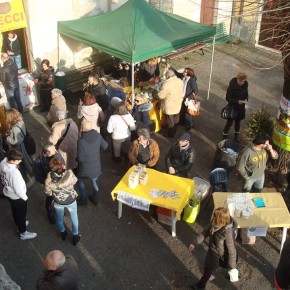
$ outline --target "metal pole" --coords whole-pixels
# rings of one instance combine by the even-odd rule
[[[212,71],[213,67],[214,54],[215,46],[215,38],[216,38],[214,35],[213,42],[213,48],[212,53],[211,64],[210,71],[209,82],[208,91],[207,100],[209,100],[209,96],[211,84]]]
[[[134,63],[132,63],[131,66],[131,86],[132,90],[131,95],[131,103],[133,109],[134,99]]]
[[[58,33],[57,43],[58,47],[58,69],[59,71],[60,63],[59,50],[59,40],[60,34]]]

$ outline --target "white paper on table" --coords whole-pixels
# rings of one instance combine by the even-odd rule
[[[157,198],[158,197],[157,193],[160,191],[157,189],[153,189],[150,191],[150,195],[154,198]]]
[[[119,190],[117,196],[117,200],[123,203],[128,205],[128,206],[132,207],[133,201],[133,195],[131,195],[131,194],[124,191]]]
[[[136,197],[134,195],[132,203],[132,208],[135,208],[146,211],[149,211],[150,205],[150,200],[148,200],[144,198]]]

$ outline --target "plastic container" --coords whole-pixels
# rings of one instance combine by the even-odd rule
[[[62,71],[58,71],[55,75],[54,83],[55,87],[56,88],[60,89],[62,92],[66,90],[65,75],[66,74]]]
[[[251,245],[255,244],[256,240],[256,236],[248,236],[248,228],[242,228],[244,229],[239,229],[240,233],[241,241],[242,239],[242,244],[247,244]]]
[[[220,141],[218,144],[218,148],[216,153],[215,162],[215,166],[223,168],[227,170],[230,170],[234,168],[236,164],[239,152],[240,152],[240,145],[236,142],[232,140],[228,139],[227,139]]]
[[[170,226],[172,225],[171,216],[171,210],[165,208],[159,207],[157,208],[158,220],[159,222]]]
[[[196,197],[197,198],[190,198],[188,202],[184,209],[183,220],[188,223],[192,223],[195,221],[200,210],[200,199]]]
[[[202,200],[207,196],[209,188],[210,188],[210,183],[208,181],[198,177],[195,177],[193,178],[194,182],[194,195],[200,198],[200,200]]]

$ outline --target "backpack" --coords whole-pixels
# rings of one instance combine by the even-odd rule
[[[25,149],[28,155],[32,155],[36,153],[36,144],[33,138],[30,133],[26,130],[26,135],[19,126],[17,126],[20,130],[22,134],[24,137],[23,144],[24,142]]]

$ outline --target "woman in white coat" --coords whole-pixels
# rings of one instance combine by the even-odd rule
[[[135,130],[136,126],[135,127],[135,122],[131,114],[128,112],[124,102],[121,102],[116,105],[115,112],[109,119],[108,123],[107,128],[108,133],[112,133],[112,140],[113,144],[114,154],[113,160],[117,163],[121,163],[121,156],[122,150],[125,154],[127,153],[124,144],[129,143],[127,147],[128,150],[131,138],[131,131]],[[123,146],[123,151],[122,149]]]

